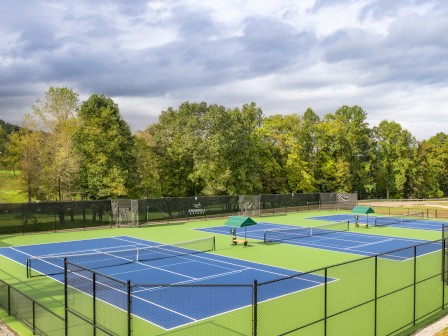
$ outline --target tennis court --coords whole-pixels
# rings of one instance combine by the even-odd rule
[[[369,235],[348,231],[348,221],[341,221],[326,225],[311,227],[304,227],[276,224],[263,222],[256,225],[245,228],[246,232],[242,228],[238,233],[239,236],[264,241],[269,244],[282,243],[327,250],[369,256],[380,254],[382,258],[400,261],[408,260],[413,257],[412,249],[404,249],[418,244],[426,243],[426,240],[411,239],[377,235]],[[426,245],[417,252],[419,256],[433,252],[442,249],[440,242]],[[203,228],[197,230],[220,234],[230,235],[229,226],[217,227]],[[341,215],[344,216],[350,216],[353,220],[353,215]],[[335,216],[324,216],[331,217],[335,220]],[[340,221],[342,217],[337,217]],[[274,237],[271,239],[266,237]]]
[[[410,215],[398,216],[365,216],[359,215],[359,222],[364,224],[368,224],[372,226],[389,226],[410,229],[425,230],[438,231],[442,231],[442,226],[448,224],[447,222],[438,221],[434,220],[424,220],[422,216],[418,212],[419,216],[412,216],[412,212]],[[354,224],[354,214],[335,214],[337,215],[320,216],[308,218],[308,219],[330,221],[343,221],[347,220]]]
[[[113,237],[12,247],[0,249],[0,254],[23,265],[27,259],[34,273],[50,274],[55,279],[63,283],[64,275],[64,266],[63,257],[67,255],[69,261],[78,263],[87,268],[94,268],[100,273],[115,279],[132,282],[136,289],[132,293],[132,300],[136,303],[132,314],[166,330],[194,323],[207,318],[244,308],[252,304],[251,297],[238,292],[238,285],[251,286],[256,278],[260,282],[296,275],[297,271],[206,253],[214,248],[214,241],[213,237],[175,244],[163,245],[150,241],[127,236]],[[311,273],[305,276],[288,281],[288,285],[282,284],[258,297],[260,302],[267,301],[318,286],[324,284],[325,278]],[[196,291],[194,295],[179,296],[182,291],[173,290],[172,285],[213,285],[222,284],[226,286],[215,290],[212,303],[200,294],[206,290]],[[112,289],[108,289],[109,284],[102,284],[101,297],[106,303],[121,309],[119,299]],[[84,289],[84,293],[90,296],[92,293]],[[327,283],[336,280],[327,278]],[[147,284],[167,284],[149,286]],[[228,297],[236,297],[229,301]]]

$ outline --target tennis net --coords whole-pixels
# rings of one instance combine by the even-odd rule
[[[88,269],[96,269],[122,265],[142,261],[147,261],[181,256],[211,251],[215,249],[215,236],[205,238],[170,244],[163,244],[151,246],[139,247],[124,250],[106,251],[99,250],[95,252],[61,255],[33,257],[26,259],[27,277],[39,275],[55,275],[64,273],[64,263],[65,257],[70,262]]]
[[[384,226],[396,224],[412,222],[416,221],[421,220],[424,218],[424,212],[422,211],[418,212],[406,214],[398,216],[390,217],[376,217],[375,220],[374,225],[377,226]]]
[[[264,243],[273,242],[279,242],[301,238],[306,237],[329,234],[349,230],[349,221],[342,221],[340,222],[335,222],[318,226],[310,227],[297,227],[277,229],[265,230],[264,235]]]

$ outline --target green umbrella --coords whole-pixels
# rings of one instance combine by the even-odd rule
[[[246,239],[246,227],[249,226],[256,225],[257,223],[249,217],[241,216],[232,216],[225,222],[225,226],[235,227],[236,228],[240,228],[244,227],[245,229],[245,241]]]

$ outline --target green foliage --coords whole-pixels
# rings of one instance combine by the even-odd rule
[[[20,172],[15,172],[11,170],[0,170],[0,203],[9,203],[24,202],[26,201],[26,197],[22,190],[20,179]]]
[[[80,105],[78,93],[68,88],[50,87],[43,100],[37,100],[30,115],[25,118],[21,129],[0,121],[0,163],[14,172],[20,172],[21,187],[28,195],[28,199],[68,199],[75,193],[91,199],[126,197],[141,198],[148,197],[303,192],[357,192],[360,198],[375,198],[442,197],[448,195],[448,135],[440,133],[426,141],[419,142],[396,122],[384,120],[376,127],[370,128],[367,122],[367,114],[360,106],[343,106],[321,118],[310,107],[302,114],[263,116],[262,110],[252,103],[231,109],[218,105],[184,102],[177,109],[171,108],[161,112],[158,121],[133,136],[113,99],[95,93]]]
[[[129,127],[125,121],[121,118],[118,107],[113,100],[102,95],[95,94],[82,104],[79,114],[79,127],[74,135],[74,142],[81,159],[80,166],[79,187],[88,198],[114,198],[126,196],[135,183],[136,162],[132,154],[133,144],[133,138]]]
[[[407,131],[402,129],[398,123],[385,120],[380,123],[378,127],[374,128],[374,132],[377,143],[377,165],[378,191],[387,197],[398,198],[410,197],[412,195],[410,186],[412,182],[412,178],[415,173],[415,158],[417,147],[416,139]]]

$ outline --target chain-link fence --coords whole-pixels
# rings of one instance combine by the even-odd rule
[[[5,282],[0,280],[0,307],[7,311],[8,315],[12,316],[28,327],[34,334],[41,335],[55,336],[64,335],[66,326],[64,318],[56,314],[41,304],[36,302],[28,296],[24,294]]]
[[[369,205],[373,210],[374,208],[375,213],[389,215],[400,215],[418,212],[424,212],[424,217],[428,218],[437,219],[437,218],[444,219],[448,219],[448,209],[438,208],[434,206],[430,208],[421,206],[403,206],[403,203],[398,203],[398,201],[396,206],[383,206],[385,205],[378,206],[373,203]],[[363,204],[369,204],[369,201],[363,201]]]
[[[215,197],[197,196],[195,197],[173,197],[136,200],[120,200],[120,202],[129,201],[129,210],[124,213],[117,207],[116,200],[81,201],[77,202],[52,202],[0,204],[0,234],[8,234],[45,232],[72,229],[84,229],[96,227],[112,227],[129,224],[139,225],[180,222],[194,220],[205,220],[215,218],[223,218],[238,214],[242,211],[240,196],[219,196]],[[324,193],[298,194],[289,194],[269,195],[265,194],[256,196],[258,201],[252,204],[252,211],[262,216],[281,214],[292,212],[318,210],[322,208],[329,209],[351,209],[357,202],[357,194]]]
[[[134,284],[122,282],[67,262],[66,276],[68,325],[83,322],[90,334],[105,332],[115,335],[286,335],[395,335],[447,307],[446,256],[446,242],[442,239],[414,246],[286,277],[267,282],[238,284],[219,284],[218,280],[205,284]],[[296,288],[299,281],[316,283],[313,288],[291,291],[287,289]]]
[[[447,238],[439,240],[352,261],[266,282],[219,284],[219,278],[204,284],[135,284],[124,282],[69,262],[65,271],[65,318],[61,317],[4,282],[0,280],[0,306],[39,335],[214,335],[395,335],[448,307]],[[314,282],[316,286],[291,292],[289,288],[296,288],[299,281]],[[287,292],[291,294],[278,295]]]

